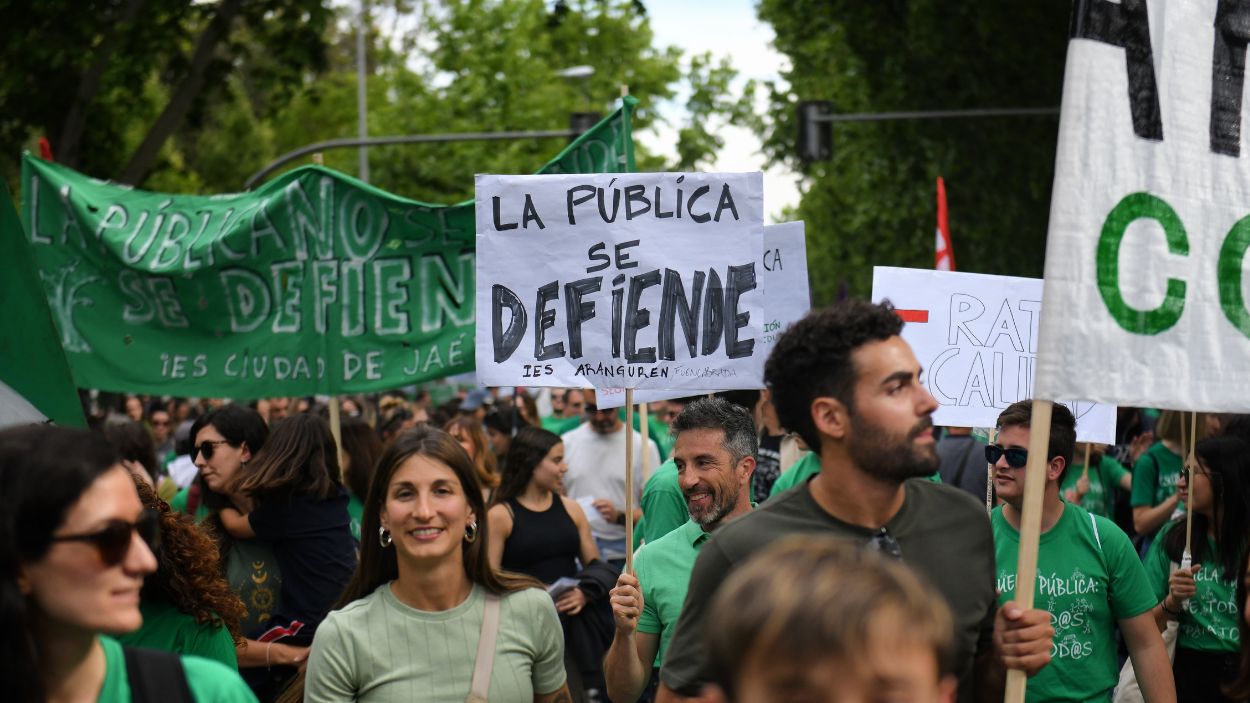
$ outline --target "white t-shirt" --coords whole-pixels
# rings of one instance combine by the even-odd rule
[[[562,435],[568,467],[564,482],[568,496],[574,499],[608,499],[620,510],[624,510],[625,490],[625,427],[623,423],[617,432],[605,435],[595,431],[590,423],[585,423]],[[639,506],[643,487],[642,456],[642,435],[636,431],[633,435],[634,447],[634,507]],[[624,526],[591,520],[592,533],[597,540],[619,540],[625,537]],[[653,471],[659,467],[660,462],[658,449],[654,441],[646,439],[646,447],[650,455],[649,466]],[[620,554],[601,554],[606,559],[620,559],[625,555],[623,550]]]

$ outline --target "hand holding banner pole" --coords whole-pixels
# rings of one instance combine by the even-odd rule
[[[634,526],[633,505],[633,408],[633,388],[626,388],[626,398],[625,402],[626,412],[626,417],[625,494],[624,506],[625,518],[625,541],[626,559],[625,572],[633,574],[633,530]]]
[[[1028,450],[1028,461],[1025,478],[1023,507],[1021,515],[1017,581],[1014,602],[1021,608],[1027,610],[1033,607],[1046,476],[1046,468],[1049,462],[1048,449],[1052,412],[1052,401],[1034,399],[1032,403],[1032,412]],[[1008,669],[1004,703],[1024,703],[1028,675],[1024,670]]]

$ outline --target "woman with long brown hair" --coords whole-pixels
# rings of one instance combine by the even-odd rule
[[[145,481],[137,479],[135,483],[141,501],[146,509],[158,515],[160,543],[154,551],[157,561],[157,571],[145,579],[139,603],[144,625],[134,632],[118,636],[118,640],[127,645],[159,649],[214,659],[237,669],[236,646],[244,643],[239,623],[246,613],[243,603],[221,573],[217,546],[213,539],[188,516],[173,512]]]
[[[337,607],[318,629],[308,663],[304,700],[313,703],[348,701],[465,701],[470,693],[491,703],[567,701],[561,630],[551,599],[534,579],[492,569],[487,556],[488,528],[478,473],[465,452],[448,433],[420,426],[397,436],[381,457],[371,483],[363,517],[360,563]]]

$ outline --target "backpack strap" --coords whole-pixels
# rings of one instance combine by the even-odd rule
[[[1100,551],[1101,553],[1102,547],[1101,540],[1095,516],[1093,513],[1089,513],[1089,517],[1090,517],[1094,535]]]
[[[483,622],[477,652],[470,693],[465,703],[487,703],[488,699],[500,617],[501,603],[500,595],[493,593],[487,593],[484,608]]]
[[[133,703],[195,703],[187,681],[185,671],[179,656],[172,652],[124,646],[123,650],[127,676]]]

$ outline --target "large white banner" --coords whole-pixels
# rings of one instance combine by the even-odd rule
[[[1040,398],[1083,397],[1110,403],[1189,410],[1246,411],[1250,406],[1250,313],[1247,309],[1246,251],[1250,243],[1250,156],[1243,138],[1246,36],[1242,4],[1209,0],[1118,2],[1088,0],[1074,4],[1073,39],[1069,42],[1045,271],[1045,294],[1036,384]]]
[[[757,173],[659,173],[534,176],[476,176],[477,251],[477,377],[482,384],[500,386],[619,387],[701,391],[726,388],[757,388],[763,383],[754,356],[760,352],[764,326],[759,259],[762,241],[762,177]]]
[[[753,357],[762,378],[764,365],[778,337],[789,325],[803,317],[810,309],[810,294],[803,222],[789,222],[764,227],[764,249],[759,261],[761,274],[760,285],[763,295],[765,320],[764,335],[759,348]],[[633,393],[635,403],[646,403],[688,396],[689,391],[655,390],[638,390]],[[625,404],[625,391],[619,389],[600,389],[596,394],[598,407],[604,409],[620,407]]]
[[[872,296],[875,301],[890,300],[906,322],[902,334],[923,366],[922,381],[941,405],[933,417],[936,425],[966,427],[994,427],[1001,411],[1014,402],[1033,397],[1034,372],[1044,283],[1037,279],[904,268],[875,267]],[[1081,441],[1115,443],[1116,406],[1083,402],[1065,402],[1077,418],[1077,436]]]

